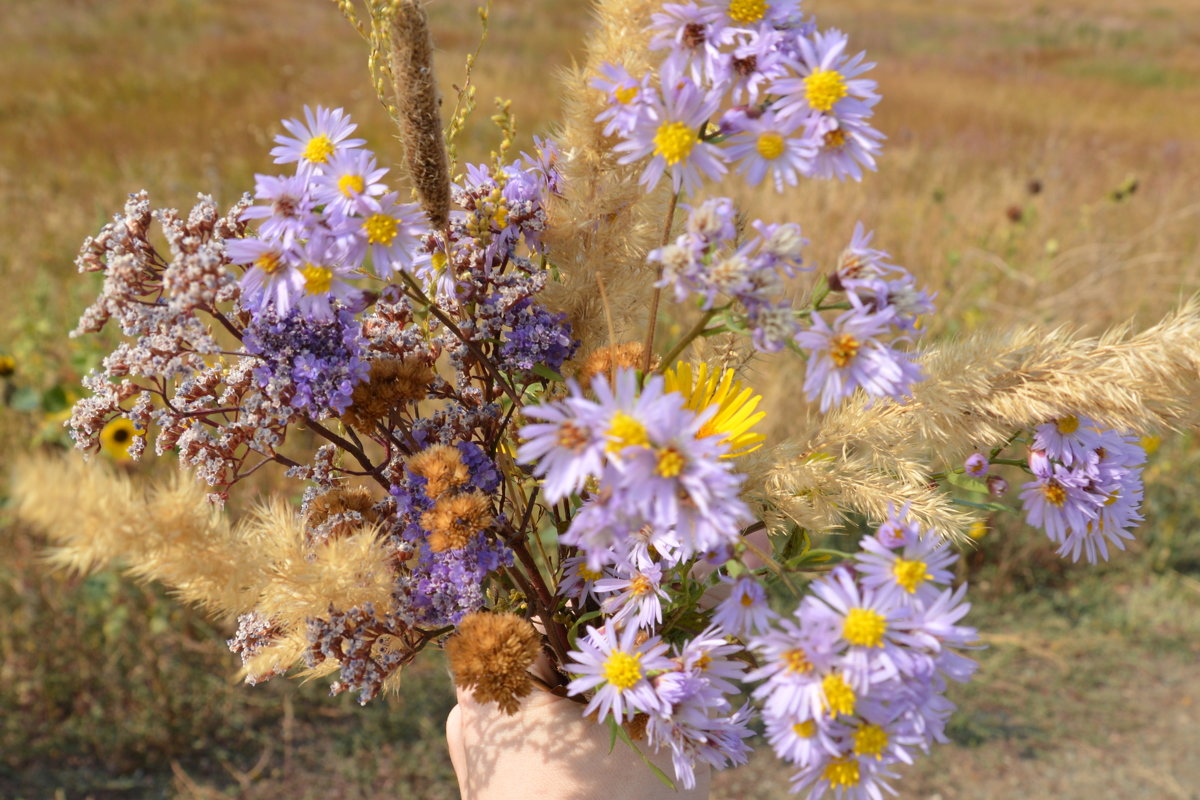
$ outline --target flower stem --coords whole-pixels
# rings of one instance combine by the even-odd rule
[[[643,375],[649,372],[655,336],[658,311],[662,289],[656,285],[661,281],[663,268],[661,262],[656,270],[655,288],[652,296],[643,351],[642,370]],[[679,192],[674,192],[670,199],[662,238],[661,246],[665,246],[669,241],[679,197]]]

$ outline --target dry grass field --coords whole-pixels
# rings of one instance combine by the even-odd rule
[[[762,215],[801,221],[820,263],[836,255],[859,218],[878,231],[876,241],[940,293],[930,336],[1029,322],[1064,324],[1095,332],[1127,320],[1144,327],[1200,286],[1200,0],[811,0],[806,7],[870,52],[883,96],[877,123],[890,139],[878,172],[859,184],[809,186],[770,204],[740,192]],[[16,372],[0,381],[0,453],[7,464],[18,451],[60,437],[55,414],[100,350],[65,336],[98,284],[73,272],[74,251],[136,190],[145,187],[159,204],[185,206],[201,191],[229,204],[271,166],[267,151],[280,119],[312,103],[345,106],[385,162],[401,155],[367,78],[365,47],[326,0],[63,0],[18,2],[0,18],[0,354],[15,357]],[[404,697],[363,709],[316,686],[278,682],[253,689],[230,684],[235,665],[221,631],[163,594],[107,573],[83,580],[48,574],[39,563],[37,537],[9,522],[0,510],[0,797],[448,798],[457,796],[440,736],[449,683],[434,661],[414,670]],[[980,678],[958,693],[952,743],[910,771],[902,797],[1200,798],[1200,505],[1195,498],[1200,450],[1189,437],[1167,437],[1147,472],[1147,519],[1134,550],[1101,569],[1064,567],[1028,528],[1000,523],[967,558],[976,601],[975,624],[987,633]],[[492,96],[511,98],[522,140],[550,131],[558,110],[552,72],[567,63],[589,24],[583,0],[494,0],[491,29],[475,78],[480,105],[461,147],[467,159],[487,156]],[[432,0],[445,92],[462,79],[462,58],[478,41],[477,0]],[[764,758],[718,779],[714,798],[785,797],[787,773]],[[783,362],[762,362],[751,373],[760,387],[784,398],[796,378]]]

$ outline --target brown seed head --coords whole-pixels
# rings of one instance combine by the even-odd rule
[[[528,671],[540,653],[540,636],[528,621],[514,614],[498,614],[479,612],[464,617],[455,633],[445,645],[456,686],[471,690],[475,700],[481,703],[496,702],[505,714],[514,714],[519,707],[519,701],[532,691],[532,683]]]
[[[422,205],[435,229],[443,229],[448,222],[450,203],[450,185],[449,164],[439,111],[440,103],[433,71],[433,45],[425,12],[418,0],[398,0],[394,3],[387,55],[395,81],[394,90],[407,166]]]
[[[465,548],[474,535],[490,526],[494,520],[490,499],[481,492],[473,491],[468,493],[445,495],[438,500],[433,509],[422,514],[421,525],[430,532],[429,544],[434,552]]]
[[[469,479],[469,469],[463,462],[460,452],[456,447],[448,445],[433,445],[408,459],[407,468],[413,473],[426,479],[425,491],[428,497],[435,500],[448,491],[456,489],[466,484]]]
[[[424,399],[428,388],[434,377],[432,369],[421,361],[405,361],[397,359],[380,359],[372,362],[368,380],[357,385],[353,391],[351,405],[343,414],[343,420],[352,427],[365,431],[371,430],[377,422],[386,420],[393,411],[404,403]]]
[[[641,369],[644,348],[642,342],[628,342],[620,344],[602,347],[594,351],[587,356],[579,370],[576,377],[585,386],[589,384],[594,376],[602,374],[609,375],[614,369],[625,368]]]

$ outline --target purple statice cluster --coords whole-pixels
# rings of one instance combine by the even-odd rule
[[[737,213],[732,199],[712,198],[690,210],[686,230],[675,241],[651,252],[648,260],[661,266],[662,277],[659,286],[672,289],[678,302],[693,296],[700,298],[702,307],[707,310],[732,302],[744,316],[756,349],[768,352],[778,351],[795,336],[799,328],[793,311],[785,293],[784,279],[794,276],[802,267],[801,251],[807,243],[796,224],[769,224],[756,220],[752,226],[757,234],[740,244]]]
[[[350,404],[354,387],[369,376],[369,364],[363,357],[364,344],[359,323],[348,310],[340,309],[329,319],[312,319],[294,309],[281,318],[273,309],[266,309],[243,332],[243,350],[261,361],[252,371],[259,387],[265,394],[317,419],[340,415]]]
[[[749,639],[759,665],[746,679],[761,682],[753,695],[761,705],[767,740],[780,758],[798,767],[791,786],[815,799],[830,791],[837,797],[878,798],[895,775],[890,768],[899,763],[912,763],[914,754],[946,739],[943,728],[954,706],[944,695],[949,682],[967,681],[977,665],[957,651],[974,646],[977,631],[959,624],[970,607],[964,600],[965,585],[950,590],[950,567],[957,557],[947,544],[913,524],[894,517],[864,541],[854,560],[815,580],[794,614],[777,619],[764,634]]]
[[[570,695],[595,691],[583,714],[597,713],[597,720],[631,721],[639,714],[646,715],[646,739],[655,751],[670,750],[676,777],[684,789],[694,789],[696,765],[703,764],[719,769],[747,762],[749,749],[744,740],[754,735],[749,726],[750,708],[746,704],[734,711],[733,701],[740,691],[737,682],[745,677],[744,650],[740,644],[728,641],[717,628],[709,628],[672,649],[657,636],[642,638],[636,626],[619,627],[612,622],[602,628],[589,627],[586,635],[579,638],[566,669],[574,678],[567,687]]]
[[[1028,523],[1042,529],[1058,547],[1058,553],[1077,562],[1082,554],[1091,563],[1107,559],[1109,544],[1123,551],[1126,541],[1133,539],[1132,530],[1142,519],[1140,508],[1143,495],[1142,468],[1147,454],[1135,437],[1104,428],[1086,417],[1069,415],[1036,427],[1028,461],[1034,480],[1024,484],[1021,495]]]
[[[525,416],[539,421],[526,425],[518,432],[523,442],[516,455],[519,462],[531,465],[533,474],[542,479],[543,497],[552,504],[579,492],[595,480],[559,542],[582,549],[592,570],[619,563],[635,569],[642,554],[652,552],[669,568],[695,555],[721,550],[737,541],[741,530],[750,520],[749,509],[739,497],[742,479],[721,456],[728,451],[720,435],[698,435],[708,413],[699,416],[685,406],[685,398],[677,392],[665,392],[662,376],[652,375],[640,389],[635,371],[621,368],[611,386],[605,375],[596,376],[591,386],[595,399],[588,398],[573,381],[568,398],[525,409]]]
[[[507,372],[522,375],[532,373],[537,365],[541,365],[556,373],[560,371],[564,362],[572,357],[579,345],[579,341],[572,336],[572,329],[565,313],[551,312],[529,300],[510,313],[507,327],[497,353],[500,367]]]
[[[845,293],[845,309],[829,324],[818,309],[812,313],[811,326],[796,336],[796,343],[809,352],[804,388],[810,400],[820,399],[820,408],[824,412],[861,388],[868,396],[902,398],[909,394],[911,385],[922,378],[921,369],[912,361],[912,355],[895,345],[908,343],[917,331],[919,317],[934,311],[931,295],[917,287],[915,277],[904,268],[890,263],[888,253],[870,247],[872,234],[865,233],[861,223],[856,226],[851,243],[842,254],[837,267],[828,280],[830,291]]]
[[[256,314],[268,309],[283,318],[295,307],[307,317],[324,320],[334,317],[336,302],[353,302],[360,292],[347,282],[362,270],[368,259],[374,274],[383,279],[414,268],[420,236],[429,229],[419,205],[399,202],[399,195],[381,182],[388,169],[380,168],[373,153],[363,148],[365,140],[349,137],[357,127],[341,109],[304,107],[304,120],[289,119],[282,122],[288,134],[276,136],[277,146],[271,152],[277,164],[296,164],[293,175],[256,175],[255,204],[243,211],[244,220],[260,220],[255,235],[227,239],[226,244],[231,262],[243,266],[241,306]]]
[[[411,458],[441,448],[436,464],[449,471],[449,478],[439,472],[408,468],[389,492],[397,505],[393,523],[398,549],[411,553],[404,574],[397,584],[398,602],[408,624],[426,627],[456,625],[462,617],[485,606],[485,580],[490,573],[513,564],[513,551],[498,538],[498,531],[507,524],[504,516],[491,513],[500,475],[494,461],[475,442],[461,441],[452,446],[432,445]],[[431,526],[443,530],[447,525],[461,529],[464,545],[438,549],[433,546]]]
[[[874,81],[861,77],[875,65],[864,61],[864,54],[847,55],[847,37],[838,30],[821,31],[800,16],[800,0],[704,0],[666,4],[650,18],[651,49],[665,54],[658,71],[635,76],[619,65],[606,64],[592,84],[607,95],[607,106],[597,118],[606,133],[621,139],[615,148],[626,164],[648,159],[640,180],[651,188],[666,174],[676,190],[694,191],[703,179],[719,180],[732,166],[754,186],[770,177],[778,191],[802,178],[861,178],[863,169],[873,169],[883,136],[869,124],[879,98]]]

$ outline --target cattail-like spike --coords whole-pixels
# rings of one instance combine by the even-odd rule
[[[425,12],[418,0],[396,0],[388,10],[390,24],[387,34],[387,55],[394,84],[396,113],[408,169],[421,203],[435,229],[444,228],[448,222],[451,197],[449,166],[445,140],[440,117],[440,100],[433,72],[433,45]]]

